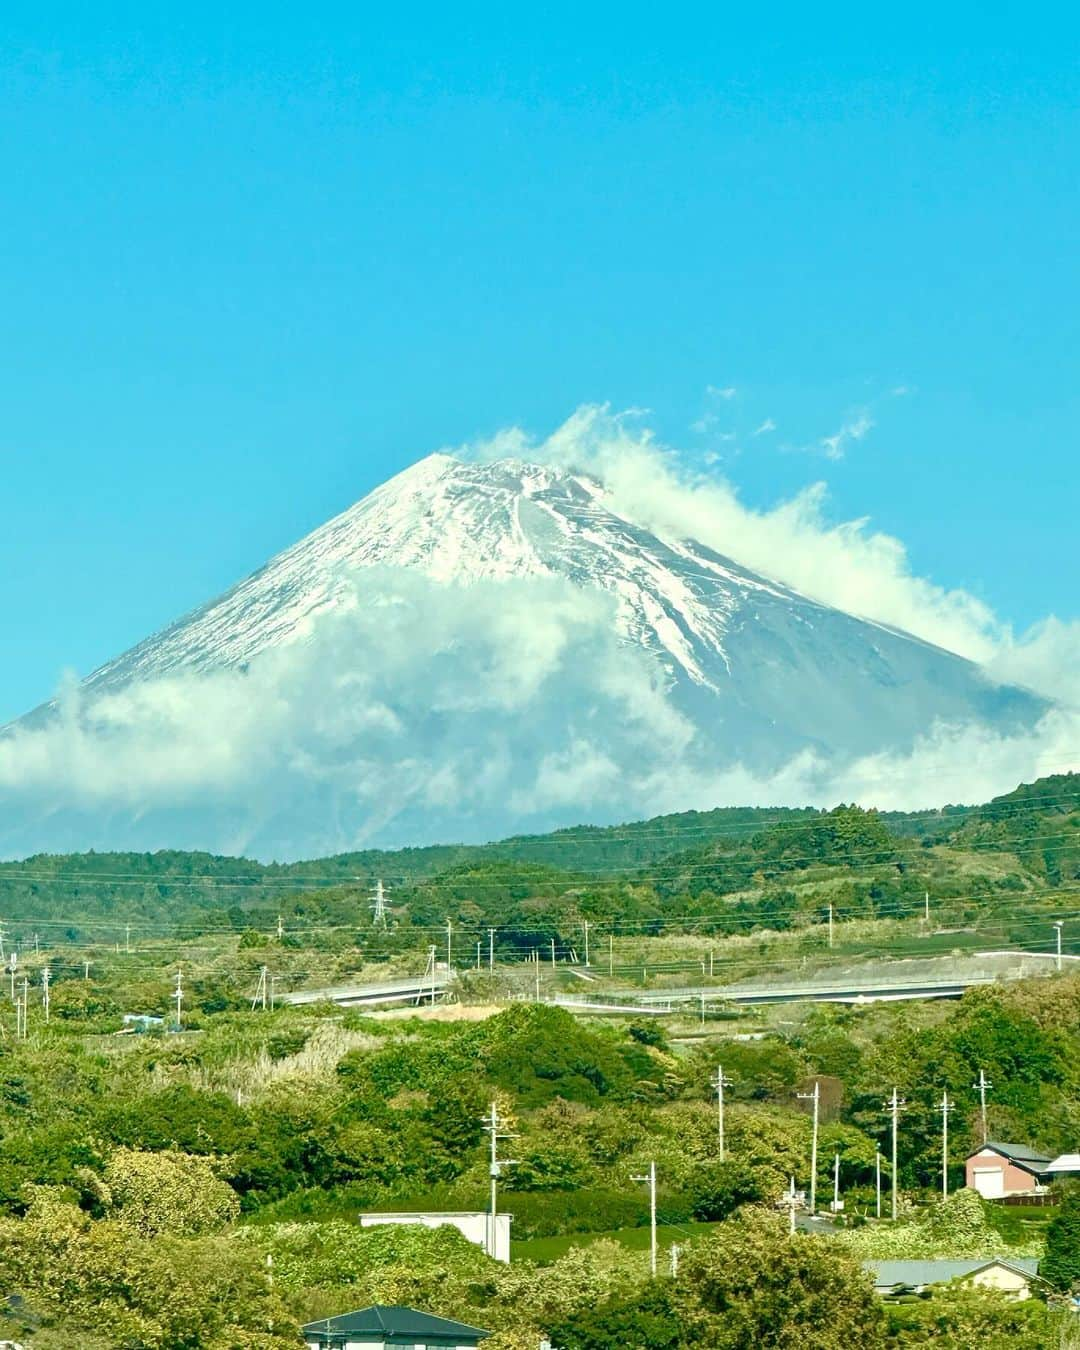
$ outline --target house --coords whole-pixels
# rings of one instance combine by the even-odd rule
[[[409,1350],[473,1350],[490,1332],[403,1306],[374,1305],[361,1310],[309,1323],[300,1329],[308,1350],[385,1350],[391,1347],[405,1347]]]
[[[510,1263],[510,1232],[511,1216],[507,1214],[496,1214],[493,1234],[491,1215],[485,1211],[473,1212],[382,1212],[364,1213],[359,1216],[361,1227],[368,1227],[387,1224],[401,1224],[422,1225],[429,1228],[453,1226],[469,1241],[480,1247],[486,1254],[505,1264]]]
[[[1047,1181],[1064,1176],[1073,1176],[1080,1175],[1080,1153],[1073,1153],[1059,1154],[1047,1167],[1044,1174]]]
[[[1044,1283],[1038,1273],[1038,1261],[1030,1258],[985,1258],[964,1260],[890,1260],[865,1262],[864,1267],[873,1274],[875,1291],[885,1297],[895,1297],[907,1294],[917,1294],[930,1287],[956,1280],[1004,1292],[1018,1299],[1031,1297],[1033,1283]]]
[[[1025,1145],[987,1141],[980,1149],[968,1156],[966,1163],[966,1185],[987,1199],[1001,1199],[1009,1196],[1038,1193],[1045,1189],[1044,1175],[1052,1160],[1050,1156],[1038,1152]]]

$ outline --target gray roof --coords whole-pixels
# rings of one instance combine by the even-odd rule
[[[964,1278],[993,1265],[999,1265],[1013,1270],[1029,1278],[1037,1278],[1039,1262],[1033,1258],[996,1257],[976,1259],[939,1259],[866,1261],[863,1266],[873,1275],[876,1288],[913,1287],[944,1283],[959,1278]]]
[[[974,1150],[971,1156],[986,1149],[991,1149],[1001,1154],[1010,1160],[1030,1170],[1034,1168],[1041,1169],[1048,1165],[1052,1160],[1051,1156],[1040,1152],[1027,1145],[988,1140],[980,1149]]]
[[[470,1341],[476,1342],[491,1334],[487,1331],[400,1305],[373,1305],[366,1308],[327,1319],[319,1319],[300,1328],[305,1335],[343,1337],[355,1334],[400,1339],[413,1343],[445,1342],[456,1345]]]

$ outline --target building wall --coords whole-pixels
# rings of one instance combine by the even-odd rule
[[[1026,1276],[1003,1266],[994,1265],[978,1272],[970,1279],[972,1284],[1005,1292],[1019,1299],[1030,1298],[1030,1286]]]
[[[1016,1166],[1001,1155],[991,1150],[984,1150],[968,1159],[966,1163],[966,1184],[985,1196],[1018,1194],[1035,1190],[1038,1183],[1034,1175]],[[988,1173],[990,1169],[1001,1172],[1001,1189],[995,1192],[993,1185],[994,1177]]]

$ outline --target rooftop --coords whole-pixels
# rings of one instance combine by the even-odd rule
[[[892,1288],[899,1285],[913,1287],[942,1283],[969,1276],[978,1271],[997,1265],[1013,1270],[1029,1278],[1036,1278],[1038,1274],[1038,1261],[1033,1258],[1013,1258],[897,1260],[869,1261],[863,1267],[873,1274],[876,1288]]]
[[[1028,1145],[987,1140],[980,1148],[973,1150],[971,1156],[986,1149],[995,1151],[1012,1161],[1023,1165],[1044,1167],[1051,1162],[1051,1157],[1034,1149]]]
[[[397,1338],[417,1344],[444,1341],[449,1344],[477,1342],[489,1335],[487,1331],[400,1305],[373,1305],[366,1308],[326,1319],[320,1319],[301,1327],[304,1334],[341,1337],[351,1335]]]

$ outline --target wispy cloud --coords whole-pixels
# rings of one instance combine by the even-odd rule
[[[770,417],[766,417],[751,434],[755,437],[770,433],[776,430],[776,422]]]
[[[710,384],[706,386],[706,392],[709,396],[726,401],[730,401],[736,397],[738,392],[736,386],[727,386],[721,387]]]
[[[862,410],[847,420],[835,434],[821,438],[819,444],[826,457],[835,461],[842,460],[850,443],[861,441],[874,426],[874,422],[866,411]]]

